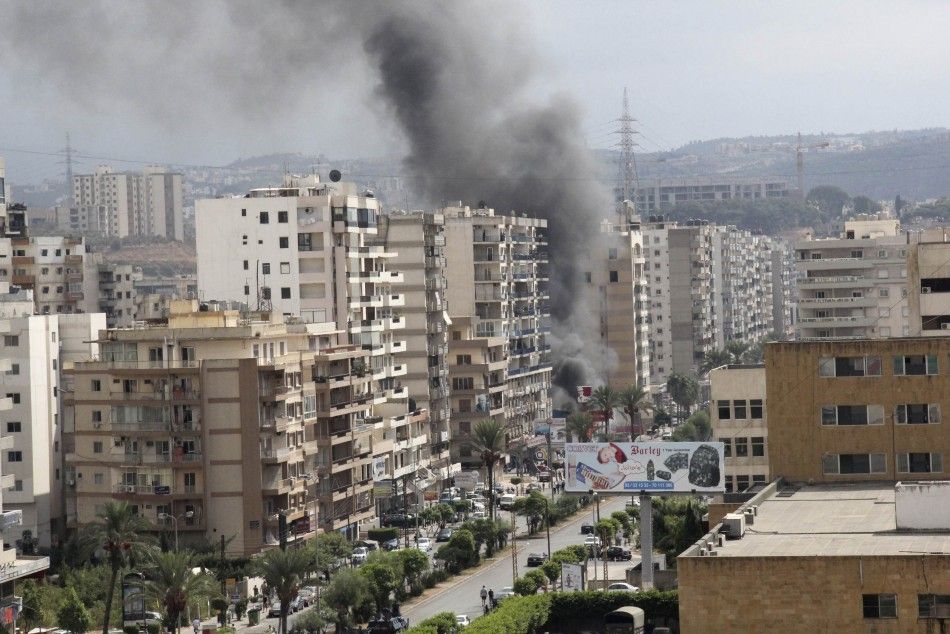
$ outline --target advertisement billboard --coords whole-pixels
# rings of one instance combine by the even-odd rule
[[[715,442],[667,442],[645,443],[616,442],[612,443],[569,443],[565,444],[566,476],[565,492],[585,493],[593,489],[599,493],[628,494],[642,492],[673,493],[710,492],[724,492],[724,444]]]
[[[561,567],[561,590],[565,592],[578,591],[584,590],[584,574],[585,566],[582,564],[574,564],[562,562]]]

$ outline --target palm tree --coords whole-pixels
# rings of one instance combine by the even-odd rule
[[[700,374],[705,375],[715,368],[732,363],[732,356],[729,351],[721,349],[715,349],[706,353],[700,365]]]
[[[565,427],[566,434],[571,438],[571,442],[590,442],[592,437],[593,425],[593,418],[588,412],[574,412],[569,415],[566,420]]]
[[[648,392],[639,386],[633,385],[624,390],[620,394],[620,405],[630,422],[631,428],[631,442],[635,442],[638,434],[642,432],[639,423],[639,412],[652,411],[654,406]]]
[[[729,341],[726,345],[726,351],[730,357],[730,363],[735,364],[740,364],[745,362],[751,351],[749,344],[739,341]]]
[[[604,418],[604,432],[605,440],[608,440],[609,426],[609,422],[612,417],[613,409],[620,404],[620,395],[618,391],[608,385],[602,385],[594,390],[589,401],[591,408],[600,411]]]
[[[105,601],[102,634],[108,634],[114,591],[118,577],[122,569],[128,565],[132,559],[145,553],[151,542],[145,535],[150,527],[149,523],[135,512],[132,506],[123,501],[113,502],[107,503],[97,515],[100,521],[92,526],[92,534],[98,547],[106,552],[111,572],[111,577]]]
[[[688,415],[690,407],[698,400],[699,388],[698,383],[693,377],[674,372],[669,375],[666,385],[668,393],[674,402],[678,407],[681,418],[684,409]]]
[[[495,513],[494,496],[494,466],[501,458],[506,447],[505,426],[501,423],[493,419],[483,419],[476,423],[469,438],[469,443],[474,451],[480,455],[487,472],[486,474],[489,493],[489,511],[490,519],[494,520]]]
[[[254,561],[254,567],[258,576],[262,577],[269,588],[276,592],[280,605],[279,621],[280,625],[279,634],[287,634],[287,619],[291,602],[297,597],[298,591],[313,575],[315,566],[313,554],[309,549],[301,548],[292,548],[287,550],[277,549],[268,550],[259,558]]]
[[[195,574],[191,571],[197,566],[195,555],[188,551],[151,551],[146,560],[149,567],[149,580],[146,584],[146,597],[163,606],[167,620],[175,625],[175,631],[179,632],[181,616],[186,612],[189,604],[198,601],[204,602],[220,593],[220,588],[216,579],[211,574],[203,572]]]

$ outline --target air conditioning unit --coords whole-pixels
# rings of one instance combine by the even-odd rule
[[[723,519],[723,532],[729,539],[740,539],[743,537],[745,530],[745,515],[737,513],[728,513]]]
[[[754,512],[750,509],[745,509],[744,514],[745,522],[746,526],[750,526],[754,524],[755,516]]]
[[[124,485],[124,492],[129,493],[135,493],[135,485]]]
[[[100,429],[102,425],[101,421],[94,421],[93,424],[94,429]]]
[[[941,330],[950,330],[950,322],[943,322],[945,323],[941,323]]]
[[[931,293],[931,288],[929,287],[921,287],[921,294],[927,294]]]

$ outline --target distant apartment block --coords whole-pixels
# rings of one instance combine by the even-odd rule
[[[601,364],[599,368],[603,381],[620,390],[635,385],[646,388],[650,385],[650,298],[645,269],[644,238],[639,220],[618,225],[606,223],[601,227],[601,240],[587,253],[583,264],[584,270],[583,300],[577,310],[588,310],[590,321],[599,324],[599,343],[604,352],[599,355]]]
[[[802,338],[879,337],[901,336],[910,334],[907,276],[908,237],[900,232],[898,220],[863,218],[845,222],[845,232],[838,238],[804,240],[794,244],[800,274],[799,283],[797,335]]]
[[[769,479],[768,436],[766,400],[766,379],[764,365],[726,365],[711,371],[708,376],[710,383],[710,420],[712,428],[712,439],[723,443],[725,447],[725,485],[727,493],[746,491],[750,486],[768,483]]]
[[[94,173],[74,176],[72,185],[75,204],[65,219],[68,225],[63,228],[85,233],[95,233],[106,236],[120,238],[131,236],[157,236],[180,241],[184,239],[182,197],[182,175],[159,167],[149,166],[140,174],[115,172],[108,166],[99,166]]]
[[[26,290],[32,290],[36,313],[43,315],[51,314],[81,312],[84,306],[83,263],[85,252],[83,240],[57,236],[28,236],[24,227],[21,235],[0,237],[0,280],[7,281],[13,286]]]
[[[684,178],[640,179],[636,189],[636,211],[641,214],[657,213],[681,203],[696,202],[709,202],[735,200],[752,200],[778,198],[785,198],[789,196],[788,184],[785,180],[771,179],[718,179],[695,177]]]
[[[950,336],[950,228],[937,228],[910,234],[910,241],[907,260],[908,278],[909,329],[912,336]]]
[[[550,396],[552,367],[547,336],[550,330],[549,273],[546,220],[521,216],[499,216],[490,208],[449,207],[442,210],[445,216],[447,297],[452,316],[474,317],[474,337],[503,338],[508,342],[508,363],[505,390],[505,416],[513,438],[533,438],[533,422],[550,418],[552,408]]]
[[[794,249],[784,240],[776,238],[768,238],[770,249],[772,280],[772,333],[781,340],[794,338],[798,315],[797,305],[798,297],[797,275]]]
[[[764,339],[774,329],[772,240],[732,226],[716,226],[712,235],[712,276],[714,309],[718,312],[715,347],[722,350],[730,340],[752,345]]]

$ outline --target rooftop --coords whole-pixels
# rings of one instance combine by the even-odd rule
[[[877,555],[950,554],[950,527],[942,531],[897,531],[895,509],[895,484],[891,482],[831,485],[816,485],[793,488],[767,488],[762,499],[749,501],[759,509],[752,525],[747,527],[743,538],[726,540],[725,545],[714,550],[718,557],[858,556]],[[698,552],[693,548],[683,554],[695,556]]]

